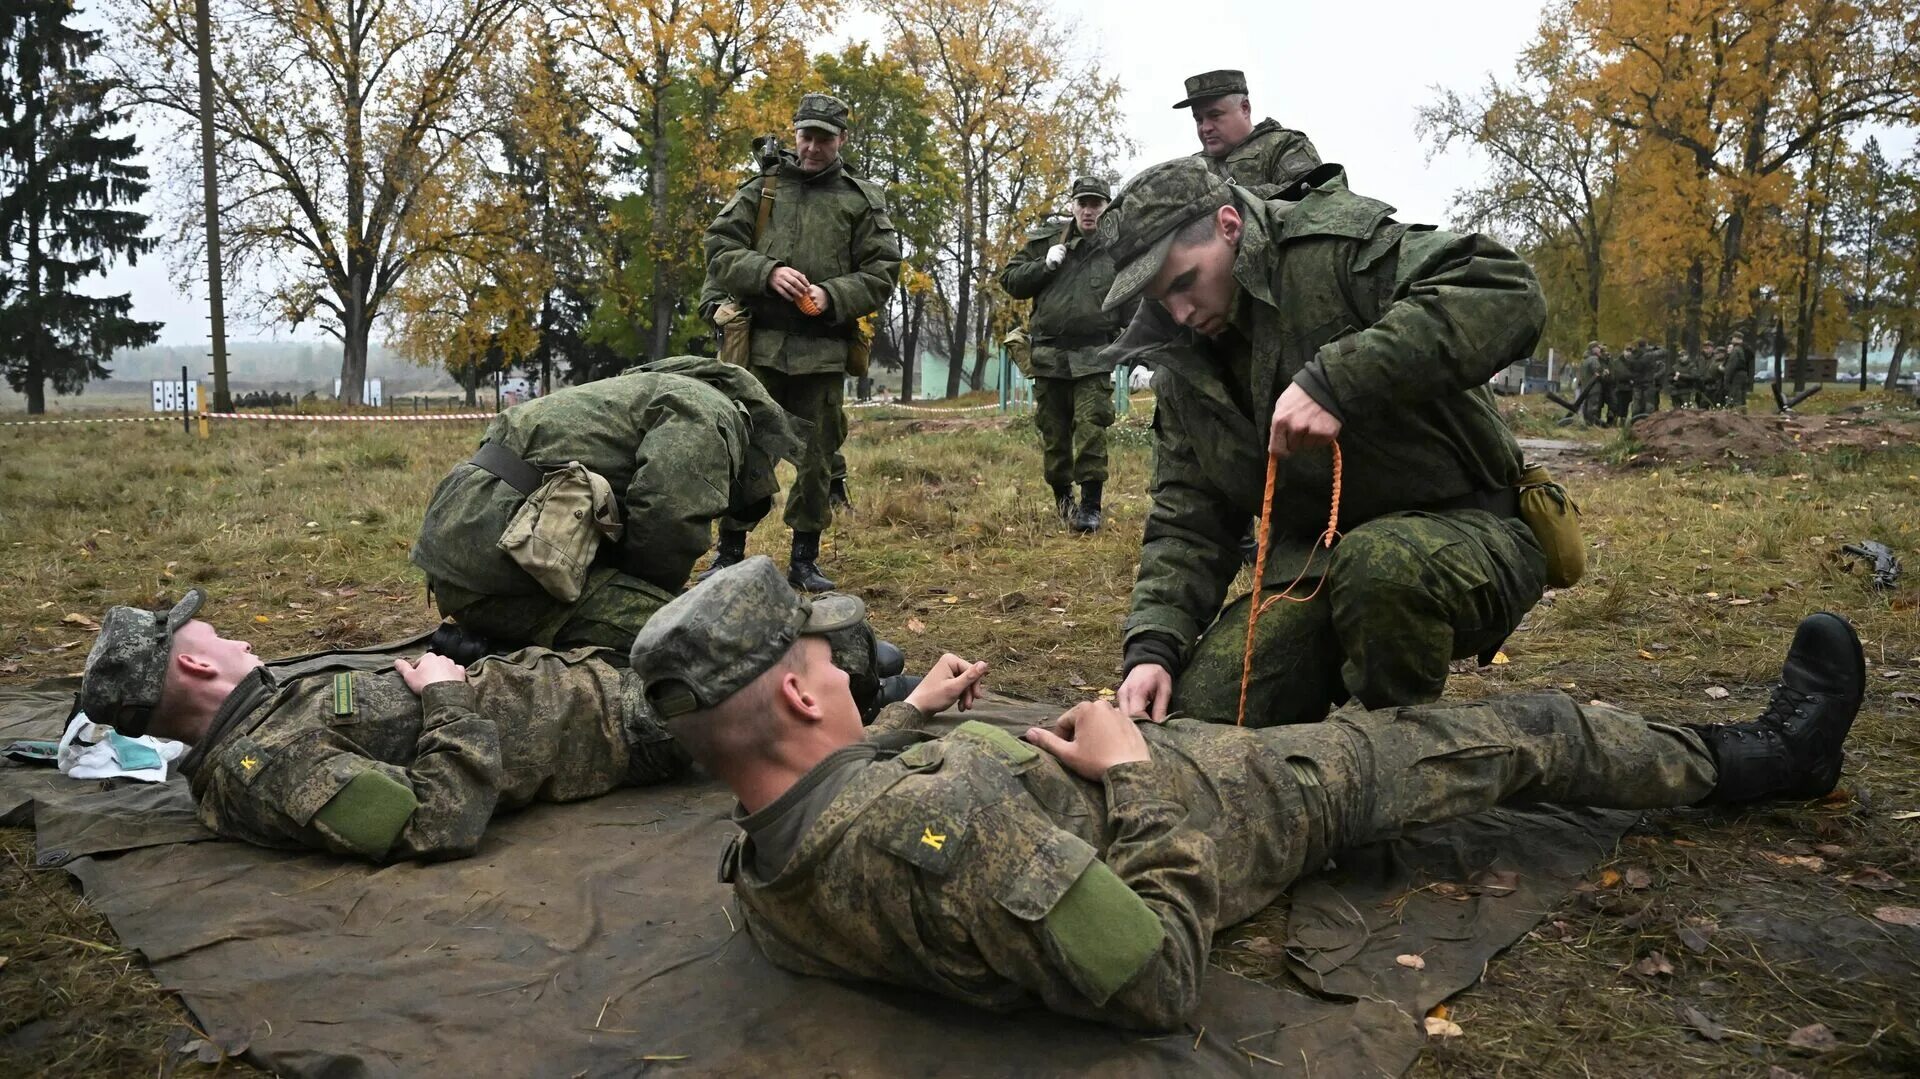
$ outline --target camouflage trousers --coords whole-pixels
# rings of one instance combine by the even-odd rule
[[[1610,392],[1609,404],[1611,412],[1609,421],[1610,425],[1624,426],[1631,415],[1634,398],[1634,392],[1631,384],[1617,384]]]
[[[1586,391],[1584,398],[1581,402],[1581,418],[1588,426],[1598,426],[1602,424],[1607,401],[1607,390],[1604,384],[1596,384]]]
[[[1545,558],[1525,523],[1477,509],[1436,514],[1413,512],[1380,517],[1352,529],[1334,548],[1316,592],[1314,578],[1302,581],[1293,594],[1314,596],[1306,602],[1279,601],[1258,618],[1246,712],[1249,727],[1318,722],[1335,706],[1355,697],[1367,708],[1426,703],[1442,696],[1451,659],[1491,655],[1538,600],[1545,587]],[[1196,645],[1192,659],[1176,679],[1171,705],[1186,715],[1231,722],[1237,715],[1250,593],[1228,604]]]
[[[1746,411],[1749,392],[1752,386],[1752,375],[1741,374],[1727,381],[1725,389],[1725,398],[1726,407],[1741,411]]]
[[[1109,473],[1105,430],[1115,422],[1113,387],[1110,376],[1103,374],[1074,378],[1036,377],[1033,381],[1036,408],[1035,419],[1042,445],[1044,481],[1056,488],[1073,483],[1104,483]]]
[[[1657,384],[1636,384],[1633,388],[1633,398],[1629,416],[1649,415],[1659,410],[1660,398],[1660,388]]]
[[[1676,382],[1670,390],[1669,408],[1674,410],[1706,407],[1705,403],[1696,383]]]
[[[623,665],[634,636],[652,615],[674,598],[674,594],[644,580],[604,567],[590,571],[581,598],[569,604],[544,593],[492,597],[440,582],[429,583],[441,613],[458,621],[464,627],[508,647],[535,645],[561,650],[589,646],[611,648]]]
[[[802,460],[797,463],[795,480],[787,493],[784,521],[795,532],[825,532],[833,519],[829,496],[832,477],[845,474],[844,460],[839,453],[847,435],[847,419],[843,408],[844,374],[838,373],[794,375],[759,366],[750,368],[776,402],[788,412],[813,425]],[[757,522],[726,518],[721,525],[727,530],[750,531]]]
[[[1668,808],[1696,803],[1710,793],[1718,773],[1711,754],[1693,731],[1605,706],[1581,705],[1560,692],[1545,692],[1469,703],[1417,706],[1337,716],[1323,723],[1247,732],[1251,747],[1236,739],[1182,739],[1181,753],[1250,752],[1244,788],[1218,794],[1225,804],[1198,814],[1217,847],[1221,924],[1231,924],[1267,905],[1299,877],[1343,849],[1395,836],[1407,827],[1472,814],[1503,804],[1548,803],[1632,809]]]

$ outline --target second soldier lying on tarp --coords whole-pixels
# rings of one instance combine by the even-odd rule
[[[222,836],[271,847],[318,848],[380,862],[458,858],[475,852],[494,813],[538,801],[565,802],[596,796],[622,786],[658,783],[684,775],[686,760],[644,703],[636,677],[623,667],[627,653],[588,649],[558,652],[536,647],[463,665],[431,651],[412,662],[352,651],[315,656],[277,674],[243,641],[226,637],[197,616],[206,596],[196,588],[170,610],[158,613],[122,606],[109,609],[87,661],[77,706],[91,719],[130,737],[151,733],[191,746],[177,766],[188,778],[201,823]],[[863,618],[836,627],[833,652],[860,699],[873,702],[881,688],[872,635]],[[858,611],[858,601],[841,597],[839,604]]]
[[[798,598],[764,557],[723,569],[662,610],[636,639],[631,660],[676,741],[738,796],[742,835],[723,862],[754,938],[773,961],[795,972],[916,987],[990,1009],[1011,1010],[1035,1006],[1127,1026],[1176,1028],[1194,1009],[1215,931],[1256,913],[1340,849],[1512,801],[1641,808],[1819,797],[1834,788],[1866,675],[1859,641],[1843,618],[1819,613],[1802,622],[1764,715],[1722,727],[1669,724],[1553,692],[1340,715],[1324,723],[1253,729],[1182,719],[1136,723],[1105,702],[1087,702],[1020,736],[972,721],[939,738],[915,729],[930,711],[970,703],[986,667],[945,655],[909,702],[888,708],[866,732],[824,634],[857,613]]]

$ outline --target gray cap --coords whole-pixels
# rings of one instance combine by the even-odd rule
[[[1248,94],[1248,85],[1243,71],[1231,69],[1221,69],[1200,74],[1186,79],[1184,85],[1186,97],[1172,106],[1177,109],[1185,108],[1200,102],[1231,94]]]
[[[633,642],[630,654],[632,670],[643,679],[648,700],[663,719],[718,706],[775,664],[801,635],[823,635],[859,624],[866,615],[860,598],[835,592],[809,597],[798,596],[770,558],[758,555],[717,572],[672,601],[649,618]]]
[[[1096,196],[1104,200],[1112,200],[1111,185],[1105,180],[1091,174],[1074,178],[1069,197],[1076,200],[1083,196]]]
[[[92,721],[112,727],[123,735],[136,737],[146,732],[153,708],[158,705],[166,673],[173,634],[195,617],[207,597],[201,589],[192,589],[168,611],[159,612],[124,606],[111,607],[102,621],[100,632],[87,658],[79,699],[80,707]]]
[[[810,93],[803,96],[793,118],[795,127],[810,127],[835,133],[846,132],[850,126],[850,111],[846,103],[831,95],[823,93]]]
[[[1138,295],[1157,274],[1172,245],[1175,232],[1185,224],[1233,203],[1232,187],[1211,172],[1203,159],[1184,157],[1150,167],[1128,183],[1101,223],[1117,273],[1102,307],[1112,311]]]

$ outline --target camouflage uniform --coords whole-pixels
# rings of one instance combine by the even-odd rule
[[[759,384],[736,368],[705,357],[677,357],[529,401],[502,412],[488,427],[484,441],[498,444],[544,471],[577,461],[606,478],[622,502],[623,538],[601,545],[581,598],[570,603],[556,599],[495,544],[525,496],[504,480],[469,460],[457,466],[437,485],[409,559],[422,569],[441,612],[503,645],[596,646],[625,650],[641,623],[680,590],[694,564],[710,543],[712,522],[730,511],[769,504],[777,487],[772,462],[800,456],[801,437]]]
[[[571,801],[604,793],[620,785],[661,782],[683,773],[687,760],[646,706],[637,678],[588,649],[562,653],[535,648],[506,657],[488,657],[467,670],[467,681],[431,683],[416,697],[386,655],[343,653],[316,657],[276,672],[263,665],[244,676],[218,709],[205,733],[181,761],[203,823],[221,835],[266,846],[318,848],[378,861],[464,857],[474,852],[494,812],[540,801]],[[196,589],[165,618],[124,606],[110,609],[88,660],[79,702],[90,717],[132,736],[145,731],[161,693],[171,636],[193,616],[205,596]]]
[[[1699,394],[1701,386],[1701,368],[1705,360],[1705,354],[1681,350],[1673,364],[1669,384],[1670,408],[1675,410],[1700,407]]]
[[[1303,179],[1322,163],[1317,151],[1305,133],[1284,127],[1270,116],[1257,123],[1242,142],[1217,158],[1200,151],[1193,156],[1204,159],[1213,173],[1250,189],[1268,187],[1284,189]],[[1232,94],[1246,95],[1248,90],[1244,73],[1236,70],[1218,70],[1191,77],[1185,81],[1186,97],[1173,107],[1181,109],[1209,99]],[[1278,192],[1261,191],[1264,196]]]
[[[1156,466],[1139,570],[1125,631],[1127,668],[1154,661],[1176,675],[1173,705],[1199,715],[1232,716],[1238,699],[1248,597],[1220,609],[1242,559],[1237,542],[1245,522],[1260,510],[1271,412],[1282,390],[1296,384],[1341,420],[1344,467],[1340,545],[1309,559],[1329,514],[1333,459],[1326,448],[1291,455],[1280,464],[1266,581],[1269,596],[1305,574],[1295,594],[1317,593],[1309,603],[1279,603],[1261,617],[1247,721],[1261,725],[1317,720],[1350,694],[1371,708],[1437,699],[1452,658],[1491,653],[1538,599],[1544,587],[1545,556],[1514,508],[1522,458],[1485,385],[1492,374],[1529,353],[1546,315],[1539,287],[1523,261],[1491,239],[1394,223],[1387,205],[1352,194],[1336,174],[1293,201],[1257,201],[1184,162],[1174,162],[1136,178],[1115,204],[1119,294],[1137,256],[1158,236],[1230,197],[1246,222],[1233,272],[1241,287],[1230,329],[1214,341],[1186,331],[1140,333],[1149,302],[1116,348],[1133,348],[1157,369]]]
[[[1658,346],[1648,346],[1639,351],[1629,362],[1629,374],[1633,396],[1628,417],[1634,417],[1651,414],[1659,410],[1660,386],[1668,378],[1670,355],[1666,349]]]
[[[1182,719],[1141,726],[1152,760],[1119,764],[1091,783],[1005,730],[973,720],[936,739],[911,705],[890,706],[864,740],[835,751],[775,800],[751,814],[735,813],[744,830],[722,862],[754,938],[774,963],[801,973],[910,986],[997,1011],[1043,1006],[1070,1015],[1152,1030],[1177,1027],[1194,1008],[1215,932],[1257,912],[1342,848],[1395,835],[1405,826],[1479,811],[1507,800],[1647,808],[1692,804],[1715,788],[1715,759],[1692,731],[1549,693],[1474,704],[1410,707],[1262,731]],[[718,704],[775,659],[741,660],[771,635],[784,644],[807,615],[785,610],[776,570],[737,566],[680,598],[637,638],[632,659],[663,717]]]
[[[1626,348],[1614,358],[1609,399],[1612,425],[1624,426],[1631,417],[1634,395],[1632,371],[1638,357],[1647,347],[1643,341]]]
[[[1747,399],[1753,383],[1755,355],[1753,351],[1745,342],[1743,337],[1736,335],[1727,348],[1721,372],[1721,379],[1724,397],[1727,407],[1744,412],[1747,407]]]
[[[854,175],[841,159],[815,174],[802,171],[791,153],[770,174],[775,185],[767,232],[755,239],[765,173],[747,180],[706,230],[707,293],[731,295],[751,312],[751,368],[782,407],[813,424],[813,434],[787,499],[784,522],[797,534],[818,534],[831,523],[829,492],[833,462],[847,434],[842,399],[849,352],[859,319],[878,312],[894,289],[902,256],[881,184]],[[767,287],[774,269],[790,265],[828,293],[828,309],[821,316],[807,316]],[[795,123],[847,130],[847,106],[824,94],[808,94],[795,116]],[[723,528],[748,531],[757,519],[732,519]]]
[[[1059,498],[1067,495],[1071,483],[1079,483],[1097,508],[1100,501],[1099,488],[1108,477],[1105,431],[1114,421],[1112,363],[1102,355],[1125,324],[1120,316],[1103,310],[1102,303],[1114,277],[1112,261],[1095,235],[1083,235],[1072,220],[1036,228],[1000,275],[1001,285],[1013,299],[1033,299],[1030,333],[1030,355],[1046,480]],[[1109,200],[1111,191],[1105,181],[1088,176],[1075,181],[1071,196],[1093,195]],[[1055,244],[1066,244],[1068,254],[1057,268],[1047,267],[1046,254]]]
[[[1606,401],[1606,381],[1607,361],[1604,350],[1595,342],[1590,347],[1581,364],[1579,386],[1582,421],[1591,426],[1601,426],[1603,411]]]

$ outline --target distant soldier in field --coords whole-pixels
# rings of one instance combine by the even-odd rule
[[[1721,381],[1726,407],[1743,412],[1747,410],[1747,401],[1754,379],[1754,352],[1746,343],[1744,332],[1735,331],[1730,338],[1721,370]]]
[[[1631,396],[1625,411],[1629,422],[1634,418],[1658,411],[1661,385],[1667,377],[1669,355],[1666,349],[1649,343],[1642,337],[1636,350],[1629,356],[1627,364],[1627,380]]]
[[[1679,351],[1673,364],[1669,384],[1669,407],[1674,410],[1698,408],[1701,368],[1706,359],[1708,346],[1703,345],[1698,352],[1683,349]]]
[[[1036,408],[1035,418],[1042,442],[1044,476],[1053,493],[1057,512],[1075,532],[1090,533],[1101,527],[1103,486],[1108,474],[1105,430],[1114,422],[1113,362],[1102,355],[1125,324],[1126,312],[1108,312],[1102,305],[1115,273],[1112,261],[1095,231],[1112,195],[1107,181],[1084,175],[1071,184],[1072,218],[1064,224],[1052,223],[1035,230],[1000,275],[1003,288],[1015,299],[1031,299],[1030,353]],[[1080,501],[1073,500],[1073,483],[1079,484]]]
[[[1590,426],[1600,426],[1605,405],[1607,361],[1604,348],[1598,341],[1591,342],[1580,366],[1579,387],[1582,421]]]
[[[1723,407],[1725,398],[1723,372],[1727,349],[1724,345],[1703,345],[1696,375],[1698,382],[1695,398],[1697,407],[1705,409],[1715,409]]]
[[[1611,365],[1611,376],[1609,394],[1609,424],[1613,426],[1625,426],[1631,417],[1633,402],[1633,386],[1632,371],[1639,355],[1647,346],[1645,339],[1640,338],[1624,348],[1615,356]]]
[[[741,186],[706,231],[707,297],[727,295],[746,310],[750,337],[749,366],[783,408],[811,424],[812,434],[786,502],[785,521],[792,533],[788,576],[795,587],[814,593],[834,588],[818,567],[821,533],[831,524],[834,460],[846,438],[843,385],[856,349],[865,349],[860,321],[878,312],[897,283],[902,255],[881,184],[854,175],[840,156],[851,124],[847,105],[829,94],[805,94],[793,117],[797,148]],[[713,569],[741,561],[755,518],[730,518],[722,526]]]
[[[711,541],[713,523],[724,515],[765,515],[778,488],[774,463],[801,457],[805,440],[790,418],[746,370],[709,358],[677,356],[609,378],[563,389],[504,411],[489,424],[481,449],[446,475],[431,496],[410,560],[422,570],[435,603],[469,636],[484,639],[475,653],[533,645],[564,649],[592,645],[623,650],[649,615],[677,594]],[[575,591],[537,575],[500,543],[535,493],[573,461],[604,482],[617,509],[618,535],[600,540]]]
[[[1215,174],[1249,188],[1268,186],[1286,189],[1322,164],[1316,149],[1304,133],[1283,127],[1270,116],[1255,124],[1252,119],[1246,77],[1242,71],[1226,69],[1204,73],[1185,80],[1186,96],[1174,105],[1175,109],[1191,108],[1202,150],[1196,155],[1207,159]]]

